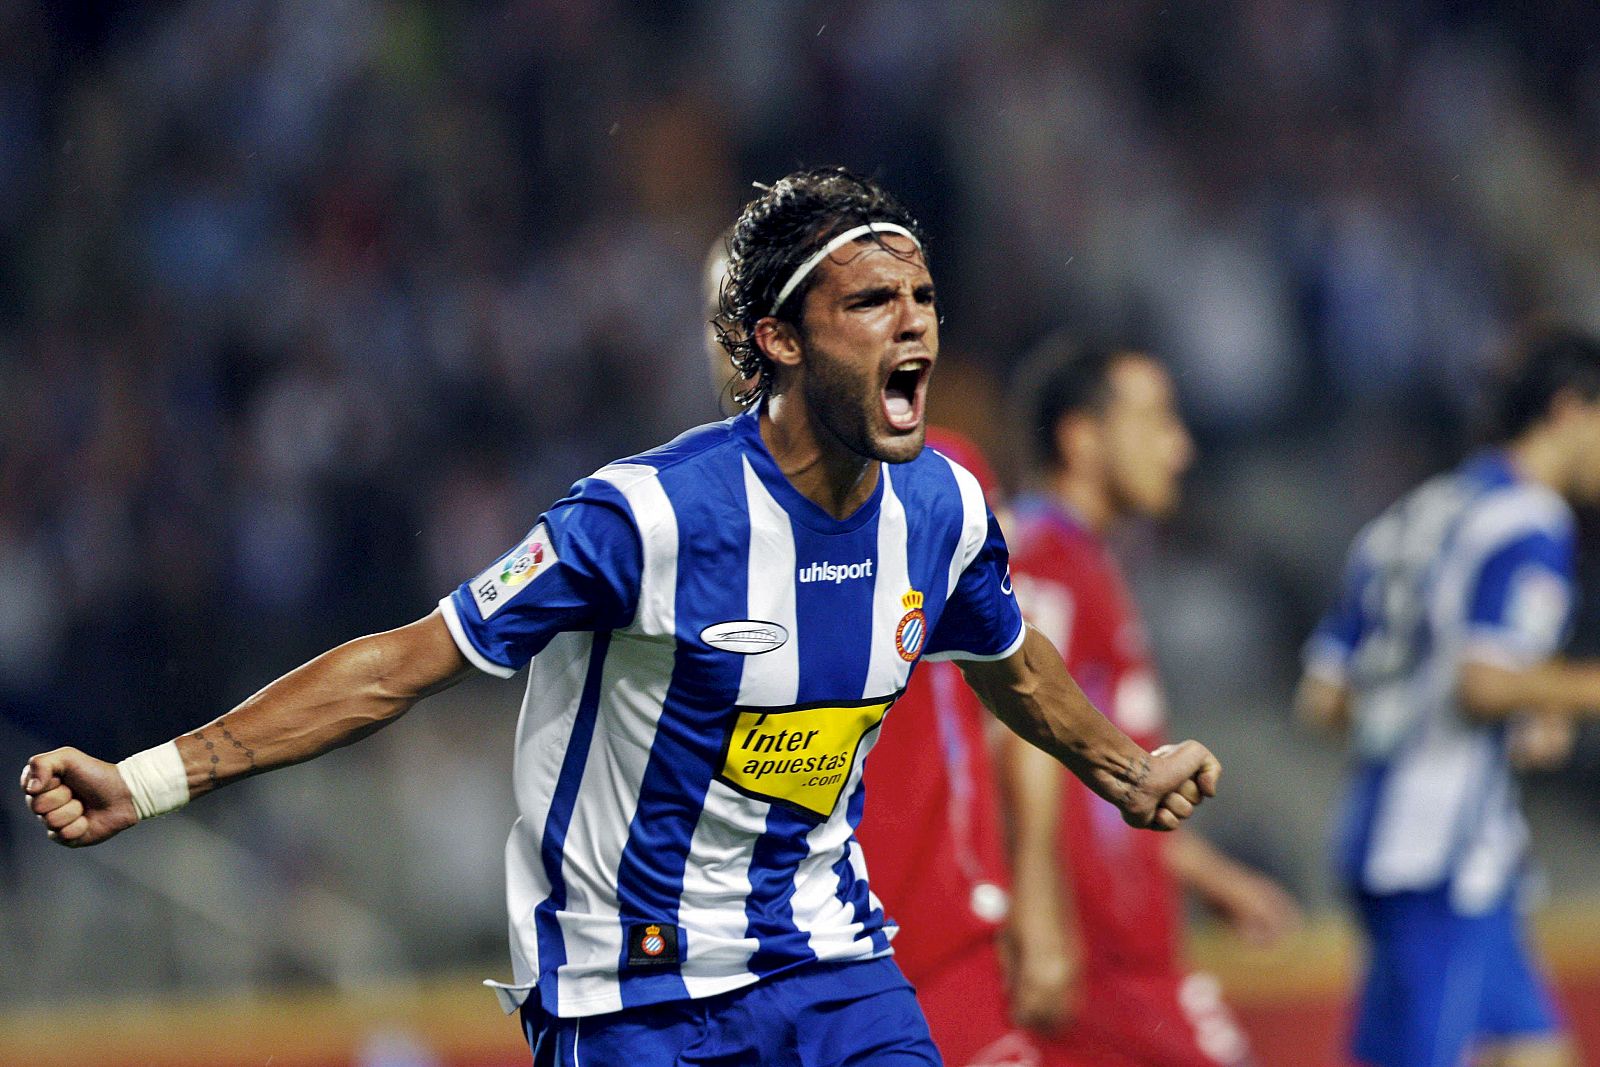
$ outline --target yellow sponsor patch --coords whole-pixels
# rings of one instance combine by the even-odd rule
[[[879,725],[897,695],[849,704],[834,703],[784,708],[738,708],[724,746],[723,763],[717,778],[743,794],[826,818],[832,813],[853,766],[862,738]]]

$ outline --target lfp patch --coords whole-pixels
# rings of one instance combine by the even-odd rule
[[[558,560],[547,526],[542,521],[533,530],[525,541],[477,577],[472,584],[472,593],[482,618],[486,620],[513,598],[523,587]]]
[[[919,591],[913,589],[907,591],[902,597],[902,605],[908,609],[907,614],[903,616],[896,628],[895,637],[896,650],[902,659],[908,662],[914,661],[920,653],[925,643],[927,632],[926,616],[923,611],[924,595]]]

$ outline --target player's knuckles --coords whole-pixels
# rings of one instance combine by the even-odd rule
[[[32,811],[38,815],[45,815],[62,807],[73,799],[72,791],[64,786],[58,786],[33,797],[29,803]]]
[[[82,818],[84,811],[83,804],[75,799],[42,817],[47,827],[54,830],[60,830]]]
[[[1162,807],[1168,812],[1180,818],[1186,818],[1193,813],[1194,805],[1191,801],[1178,793],[1173,793],[1164,798]]]

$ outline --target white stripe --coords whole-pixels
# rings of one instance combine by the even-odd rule
[[[638,611],[630,628],[613,634],[601,682],[598,715],[564,849],[563,872],[568,887],[568,908],[561,921],[568,961],[558,970],[558,998],[562,1011],[600,1012],[622,1008],[615,967],[623,946],[616,899],[619,867],[670,681],[675,653],[675,601],[679,529],[672,506],[653,469],[636,465],[612,465],[594,475],[614,485],[626,499],[642,541],[642,567]]]
[[[809,854],[797,868],[792,905],[797,926],[808,933],[808,944],[820,961],[868,958],[875,953],[871,939],[857,940],[864,924],[855,920],[852,906],[839,898],[840,881],[831,867],[850,840],[852,832],[848,820],[849,800],[860,787],[865,758],[881,734],[881,729],[872,731],[863,741],[838,805],[831,816],[807,835]],[[865,878],[867,873],[858,848],[854,848],[852,862],[857,876]],[[870,901],[871,907],[880,907],[874,896]]]
[[[1545,531],[1556,537],[1566,536],[1574,520],[1571,511],[1560,497],[1542,486],[1520,485],[1490,493],[1465,519],[1446,560],[1440,568],[1436,593],[1431,601],[1431,618],[1439,634],[1458,634],[1465,625],[1470,607],[1467,600],[1485,561],[1496,551],[1529,534]]]
[[[946,598],[953,595],[961,575],[977,556],[986,541],[988,532],[988,515],[981,488],[975,477],[959,465],[940,455],[949,465],[956,479],[963,506],[963,526],[961,539],[951,560]]]
[[[749,868],[770,807],[714,781],[710,786],[690,846],[680,907],[680,923],[696,931],[680,972],[691,997],[707,996],[754,980],[746,971],[749,958],[759,946],[758,938],[748,937],[744,903],[750,892]],[[746,617],[779,623],[791,634],[790,641],[772,651],[741,658],[742,670],[736,703],[746,706],[780,706],[794,703],[798,694],[798,633],[795,592],[796,552],[791,521],[744,459],[743,473],[750,537],[746,560],[747,586]]]
[[[915,235],[905,228],[896,224],[879,222],[866,224],[844,231],[831,240],[799,266],[781,289],[768,314],[775,315],[790,295],[824,258],[843,245],[869,233],[895,233],[909,238],[920,251],[921,246]]]
[[[743,706],[780,706],[794,703],[798,697],[799,645],[803,638],[798,628],[795,583],[797,562],[792,520],[761,482],[747,458],[742,460],[750,534],[747,562],[748,618],[776,621],[787,629],[792,639],[771,652],[745,657],[738,699]]]
[[[1425,737],[1414,750],[1426,758],[1401,758],[1391,768],[1378,803],[1365,869],[1365,887],[1379,894],[1421,888],[1443,875],[1453,848],[1460,844],[1451,834],[1465,805],[1471,802],[1486,770],[1487,738],[1469,728],[1435,718],[1427,724]]]
[[[953,596],[962,574],[980,552],[988,536],[988,513],[980,485],[972,474],[958,464],[939,454],[949,465],[956,479],[963,506],[963,526],[961,538],[950,564],[946,598]],[[997,653],[982,655],[960,650],[950,650],[925,656],[929,661],[963,660],[974,661],[992,661],[1008,658],[1021,648],[1026,636],[1027,628],[1025,622],[1005,649]]]
[[[516,985],[530,986],[539,974],[537,933],[531,917],[535,906],[547,897],[551,888],[541,860],[542,838],[556,786],[574,726],[593,648],[592,633],[559,633],[531,663],[527,687],[517,725],[513,773],[513,785],[519,818],[510,832],[506,846],[508,915],[511,920],[511,950]]]
[[[476,649],[466,635],[451,595],[439,601],[439,608],[449,631],[453,639],[465,658],[476,668],[494,676],[502,678],[511,678],[516,672],[512,669],[489,661]]]
[[[901,621],[911,610],[902,603],[902,597],[912,589],[908,568],[907,523],[904,505],[895,491],[889,465],[883,463],[881,470],[884,486],[878,517],[878,535],[868,669],[861,697],[867,699],[894,694],[905,686],[911,666],[897,651],[895,635]]]

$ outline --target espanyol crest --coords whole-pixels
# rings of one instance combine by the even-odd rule
[[[908,609],[896,628],[895,637],[896,650],[902,659],[908,662],[914,661],[920,653],[925,643],[927,632],[927,622],[923,611],[924,595],[919,591],[913,589],[906,592],[902,597],[902,605]]]

